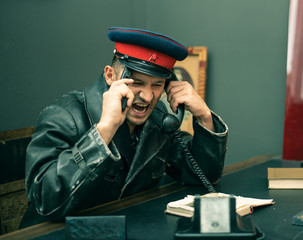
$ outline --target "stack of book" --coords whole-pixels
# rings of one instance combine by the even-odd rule
[[[271,189],[303,189],[303,168],[268,168],[268,188]]]

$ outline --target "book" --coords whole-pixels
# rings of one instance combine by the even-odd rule
[[[303,189],[303,168],[268,168],[268,188],[271,189]]]
[[[200,196],[203,197],[231,197],[231,196],[235,197],[236,201],[236,211],[238,215],[243,216],[250,214],[253,212],[253,208],[256,207],[261,206],[270,205],[274,204],[273,199],[261,199],[245,197],[231,195],[223,193],[210,193]],[[184,199],[173,201],[167,204],[165,212],[166,213],[189,218],[193,216],[194,212],[194,200],[195,196],[191,195],[187,195]]]

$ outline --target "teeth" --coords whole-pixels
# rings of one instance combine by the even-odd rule
[[[142,107],[147,107],[149,105],[141,103],[136,103],[137,106]]]
[[[137,110],[139,109],[134,109],[134,111],[138,113],[142,113],[146,111],[146,109],[145,109],[141,111]]]
[[[135,103],[133,106],[134,111],[138,113],[142,113],[146,112],[148,108],[148,104],[144,103]]]

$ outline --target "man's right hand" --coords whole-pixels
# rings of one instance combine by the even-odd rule
[[[99,123],[97,124],[97,128],[105,142],[109,144],[120,125],[122,125],[125,120],[127,112],[132,103],[134,99],[134,94],[127,85],[132,84],[134,80],[132,79],[120,79],[122,80],[113,81],[108,91],[104,92],[103,96],[103,100],[102,113]],[[127,97],[127,105],[124,111],[122,113],[121,106],[123,97]]]

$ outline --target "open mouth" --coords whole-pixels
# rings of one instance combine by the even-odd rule
[[[132,106],[134,111],[138,113],[142,113],[141,114],[146,112],[148,110],[149,106],[149,104],[143,103],[134,103]]]

